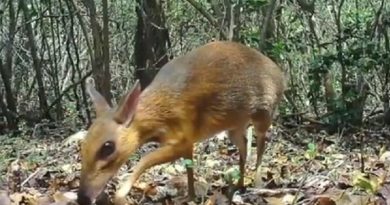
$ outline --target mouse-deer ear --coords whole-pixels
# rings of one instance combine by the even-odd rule
[[[114,118],[117,123],[122,124],[127,126],[131,121],[135,112],[137,105],[138,105],[139,97],[141,93],[141,88],[139,80],[138,81],[137,79],[132,88],[128,93],[121,101],[120,105],[116,111],[115,116]]]
[[[103,96],[95,89],[95,85],[94,81],[92,77],[88,77],[86,80],[86,89],[88,93],[91,98],[94,105],[96,111],[96,115],[98,116],[107,111],[111,108]]]

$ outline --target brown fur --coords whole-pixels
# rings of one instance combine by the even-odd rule
[[[181,157],[192,159],[193,144],[225,130],[229,131],[229,138],[240,150],[240,169],[243,175],[245,170],[246,147],[244,134],[247,123],[252,122],[255,127],[258,139],[258,156],[257,163],[259,167],[265,144],[265,133],[271,124],[272,115],[283,95],[285,82],[284,75],[280,68],[268,58],[255,50],[237,43],[229,42],[211,42],[167,63],[159,72],[151,84],[143,91],[138,100],[134,94],[124,100],[122,104],[114,113],[132,117],[128,125],[111,123],[103,120],[113,121],[112,114],[101,114],[101,116],[90,129],[83,148],[82,154],[83,164],[82,177],[100,181],[94,188],[93,194],[89,194],[89,198],[93,198],[110,177],[99,178],[99,173],[107,173],[111,176],[115,174],[118,169],[139,146],[151,140],[161,142],[161,148],[143,157],[134,169],[129,181],[118,192],[116,199],[117,204],[124,204],[124,197],[141,174],[147,169],[155,165],[175,160]],[[96,153],[103,143],[109,139],[115,141],[117,146],[115,153],[106,160],[95,159]],[[194,197],[192,168],[188,168],[189,197]],[[130,109],[124,113],[123,107],[136,102],[135,111]],[[82,193],[88,192],[89,186],[86,181],[82,186]],[[239,186],[243,186],[243,177],[239,181]],[[99,162],[105,169],[99,171]],[[87,177],[91,175],[95,177]]]

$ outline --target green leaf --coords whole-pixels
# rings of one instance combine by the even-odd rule
[[[367,192],[373,194],[378,192],[380,186],[379,185],[378,181],[374,179],[370,179],[365,176],[366,175],[362,173],[358,173],[357,175],[356,173],[353,179],[353,185],[356,187],[358,187],[365,190]]]
[[[308,149],[305,153],[304,156],[308,159],[314,159],[316,157],[317,153],[317,149],[315,144],[311,143],[308,144]]]
[[[188,168],[193,168],[193,161],[190,159],[185,159],[184,162],[185,167]]]
[[[236,168],[231,168],[229,169],[228,169],[225,173],[224,177],[226,181],[230,182],[234,181],[239,180],[241,176],[240,171]]]
[[[314,151],[316,150],[316,145],[313,143],[309,143],[308,146],[309,150]]]

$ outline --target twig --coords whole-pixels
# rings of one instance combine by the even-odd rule
[[[189,3],[211,23],[215,28],[219,29],[219,26],[217,21],[213,18],[211,14],[204,9],[199,3],[194,0],[185,0]],[[221,36],[225,39],[227,39],[227,37],[225,33],[223,32],[221,32]]]
[[[372,38],[373,38],[375,34],[375,30],[376,31],[379,24],[379,20],[384,6],[384,2],[386,1],[382,0],[380,6],[375,15],[375,19],[371,35],[369,36]]]
[[[246,193],[242,195],[243,197],[246,196],[256,194],[256,195],[267,196],[267,197],[279,195],[286,194],[293,194],[298,192],[300,190],[296,188],[291,188],[273,189],[253,188],[249,188],[246,190],[250,193]]]
[[[361,171],[363,174],[365,170],[364,155],[364,146],[365,148],[364,139],[364,135],[363,133],[359,133],[360,137],[359,139],[360,141],[360,161],[361,167]]]
[[[75,86],[79,85],[80,84],[88,77],[92,74],[92,70],[90,71],[89,71],[78,81],[73,84],[69,85],[68,87],[64,89],[62,93],[58,96],[57,97],[50,105],[47,112],[49,112],[61,99],[69,90]]]
[[[299,191],[300,193],[303,188],[304,184],[309,176],[309,172],[306,172],[306,173],[303,180],[302,181],[297,192],[296,192],[292,203],[290,204],[294,204],[293,205],[297,203]],[[313,161],[313,160],[308,161],[310,162],[309,165],[311,168]]]
[[[20,186],[22,188],[25,184],[39,173],[42,169],[43,168],[38,168],[38,169],[23,181]]]

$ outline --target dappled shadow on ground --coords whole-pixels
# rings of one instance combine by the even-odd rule
[[[269,133],[269,140],[262,164],[263,187],[253,187],[253,181],[255,166],[256,147],[253,141],[248,161],[245,178],[246,190],[234,192],[229,184],[234,183],[237,178],[238,160],[238,151],[223,134],[196,145],[194,160],[197,200],[194,204],[229,204],[229,198],[235,204],[290,204],[294,201],[299,204],[318,204],[322,205],[339,204],[390,204],[390,187],[387,172],[390,162],[390,133],[388,128],[378,128],[362,129],[357,133],[344,133],[340,135],[328,135],[324,132],[310,133],[305,129],[287,129],[282,126],[275,126]],[[75,197],[75,193],[79,185],[79,141],[85,132],[70,138],[66,132],[61,136],[52,137],[50,133],[42,133],[31,138],[31,133],[12,138],[5,135],[1,136],[0,155],[1,180],[0,189],[0,204],[50,204],[55,202],[62,204]],[[187,191],[185,165],[183,159],[178,161],[154,167],[143,174],[127,198],[135,204],[178,204],[178,198],[185,196]],[[121,169],[117,175],[106,188],[107,195],[112,196],[116,186],[123,175],[130,170],[142,155],[156,148],[158,144],[151,143],[142,147]],[[107,200],[99,204],[110,204]]]

